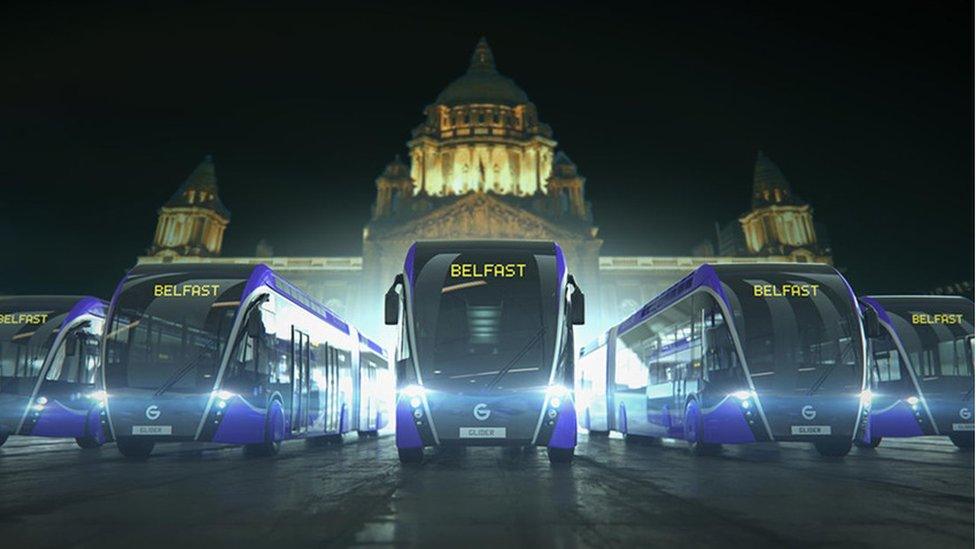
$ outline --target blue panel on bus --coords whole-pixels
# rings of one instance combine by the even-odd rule
[[[410,247],[407,253],[404,265],[404,270],[405,276],[407,280],[407,284],[412,286],[414,261],[416,253],[416,242],[410,246]]]
[[[70,322],[83,315],[88,314],[103,318],[106,316],[107,303],[97,298],[91,297],[84,297],[75,304],[66,316],[61,325],[61,328],[68,326]]]
[[[381,346],[368,338],[360,334],[359,337],[360,343],[366,345],[370,349],[382,356],[386,357],[385,350]]]

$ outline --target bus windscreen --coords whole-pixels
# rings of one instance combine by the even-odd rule
[[[917,299],[885,300],[884,307],[921,383],[925,383],[940,378],[960,378],[973,376],[972,338],[974,333],[973,304],[963,299]]]
[[[504,252],[494,250],[436,254],[426,261],[417,274],[414,292],[414,330],[422,379],[429,388],[457,393],[471,393],[489,391],[507,391],[546,386],[549,380],[558,313],[555,257],[518,251]]]
[[[109,388],[122,387],[174,392],[190,392],[209,391],[214,383],[221,355],[226,347],[245,281],[224,279],[190,279],[181,275],[134,280],[126,284],[119,297],[106,331],[106,383]]]
[[[731,290],[731,298],[746,361],[756,387],[768,393],[778,393],[784,396],[839,390],[857,393],[862,382],[861,355],[863,351],[858,318],[854,308],[850,291],[839,276],[834,274],[784,270],[784,271],[747,273],[723,279],[727,290]]]

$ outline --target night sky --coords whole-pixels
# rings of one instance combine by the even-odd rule
[[[749,208],[752,167],[758,148],[770,155],[829,231],[836,261],[860,293],[912,292],[973,278],[973,4],[963,1],[865,8],[812,4],[738,8],[674,3],[639,14],[600,5],[485,3],[465,11],[450,4],[411,7],[359,6],[359,11],[337,11],[314,5],[283,8],[281,3],[134,7],[127,4],[53,7],[34,2],[0,12],[0,251],[0,293],[91,293],[107,297],[123,273],[151,243],[158,210],[207,152],[215,156],[222,200],[234,214],[225,238],[224,255],[253,255],[257,241],[267,237],[278,255],[358,255],[379,172],[399,152],[439,91],[464,71],[479,35],[488,37],[500,71],[524,88],[564,150],[580,167],[608,255],[641,254],[687,255],[691,247]]]

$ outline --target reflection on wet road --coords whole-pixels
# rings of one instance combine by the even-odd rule
[[[684,546],[809,546],[820,545],[973,547],[974,457],[937,438],[885,442],[876,451],[855,449],[845,460],[827,460],[802,444],[727,447],[720,456],[693,458],[679,442],[640,446],[617,438],[590,440],[583,434],[573,466],[551,467],[543,450],[522,451],[491,448],[458,449],[432,453],[424,465],[408,467],[398,464],[392,437],[361,440],[348,436],[340,446],[310,446],[300,442],[287,443],[274,459],[246,458],[238,448],[202,449],[162,445],[148,462],[126,462],[111,445],[98,450],[81,450],[71,441],[12,437],[0,450],[0,544],[11,547],[253,546],[286,543],[293,547],[362,545],[547,546],[571,547],[673,544]]]

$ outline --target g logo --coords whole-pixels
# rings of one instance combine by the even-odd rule
[[[157,420],[160,416],[161,412],[158,407],[158,406],[153,404],[147,407],[145,411],[145,415],[148,419],[153,421]]]
[[[801,410],[801,414],[805,420],[812,420],[816,418],[817,413],[815,409],[814,409],[812,405],[805,405]]]
[[[961,419],[966,420],[970,420],[972,417],[972,413],[969,408],[961,408],[959,411],[959,415]]]
[[[484,421],[488,419],[491,415],[491,411],[485,403],[478,403],[473,409],[473,414],[476,419],[480,421]]]

